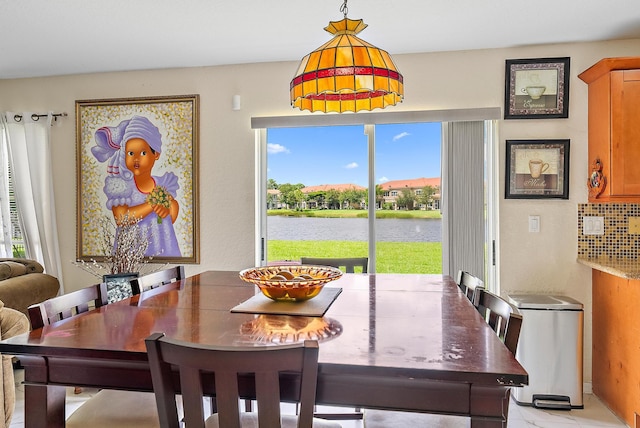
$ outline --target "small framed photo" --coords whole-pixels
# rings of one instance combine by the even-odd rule
[[[570,140],[506,140],[506,160],[505,199],[529,199],[548,198],[569,199],[569,158]]]
[[[113,274],[103,275],[103,282],[105,282],[107,286],[108,303],[113,303],[133,296],[133,290],[130,281],[139,277],[139,273],[123,273],[121,274]]]
[[[535,119],[568,118],[569,94],[570,57],[560,58],[520,59],[506,60],[505,81],[505,102],[504,119]]]

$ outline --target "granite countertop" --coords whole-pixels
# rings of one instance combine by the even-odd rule
[[[611,258],[607,257],[595,258],[582,258],[578,257],[577,262],[595,269],[620,277],[630,279],[640,279],[640,263],[638,259],[622,258]]]

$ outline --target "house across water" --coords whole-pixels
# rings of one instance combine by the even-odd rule
[[[303,187],[299,189],[299,197],[293,198],[286,196],[278,189],[267,189],[269,209],[294,208],[290,202],[295,200],[294,205],[302,209],[367,209],[367,188],[348,182],[347,184],[326,184]],[[440,210],[440,177],[422,178],[388,181],[377,186],[376,197],[377,208],[397,210],[401,209]]]

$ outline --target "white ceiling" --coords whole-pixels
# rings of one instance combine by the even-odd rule
[[[329,21],[342,19],[341,0],[19,0],[0,0],[0,79],[98,72],[299,60],[307,53],[329,40],[331,36],[323,30]],[[370,26],[359,34],[361,38],[393,54],[512,47],[540,44],[640,38],[640,0],[352,0],[348,2],[349,19],[362,19]]]

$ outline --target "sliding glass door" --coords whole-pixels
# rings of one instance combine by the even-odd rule
[[[430,123],[375,124],[375,159],[376,217],[375,224],[376,272],[411,273],[442,273],[442,218],[439,204],[440,198],[441,166],[441,124],[437,122]]]
[[[348,126],[272,128],[266,131],[267,181],[266,234],[266,262],[282,262],[299,261],[301,257],[368,257],[367,194],[368,168],[368,141],[361,125]]]
[[[495,219],[486,212],[498,211],[489,191],[496,183],[491,168],[494,162],[493,137],[494,122],[490,120],[475,120],[480,126],[473,133],[459,132],[467,128],[450,126],[469,112],[413,112],[393,114],[335,115],[324,117],[253,118],[251,123],[256,132],[256,186],[258,190],[256,212],[256,263],[263,265],[269,263],[298,262],[301,257],[369,257],[369,272],[420,273],[439,273],[452,274],[456,254],[448,249],[443,263],[443,242],[452,236],[450,228],[461,224],[442,218],[443,205],[452,201],[446,197],[447,185],[466,186],[458,179],[453,180],[442,161],[449,162],[453,152],[448,150],[455,139],[457,150],[466,151],[465,144],[479,145],[480,159],[469,158],[479,164],[482,176],[476,186],[480,188],[480,231],[483,242],[475,257],[485,266],[485,277],[489,278],[495,261],[490,250],[494,244]],[[488,119],[499,113],[499,109],[484,109],[471,115],[486,115]],[[451,122],[430,119],[437,118],[456,119]],[[449,245],[458,246],[459,242],[451,241]]]
[[[287,263],[305,257],[369,257],[369,271],[403,273],[442,273],[441,240],[441,216],[438,208],[440,175],[440,145],[441,135],[439,122],[377,125],[368,132],[363,125],[343,126],[274,128],[266,131],[267,200],[265,253],[267,263]]]

